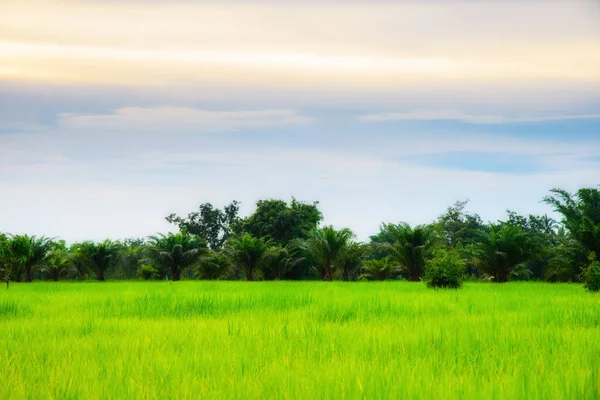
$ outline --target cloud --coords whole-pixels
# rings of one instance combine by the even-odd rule
[[[445,110],[437,111],[417,110],[417,111],[406,113],[386,113],[362,115],[357,118],[361,121],[367,122],[402,121],[424,121],[451,120],[473,124],[498,124],[521,123],[546,122],[554,121],[571,120],[600,119],[600,114],[564,115],[540,116],[509,117],[498,115],[470,114],[459,111]]]
[[[312,118],[298,114],[296,111],[281,109],[238,111],[223,111],[203,110],[186,107],[126,107],[118,109],[109,114],[82,115],[62,113],[58,122],[60,127],[70,129],[98,130],[111,131],[182,132],[208,132],[231,131],[281,126],[300,125],[306,125],[313,122]]]

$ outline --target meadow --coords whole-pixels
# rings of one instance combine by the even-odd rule
[[[275,282],[187,281],[175,282],[130,281],[124,282],[75,282],[12,284],[8,290],[0,290],[0,399],[109,399],[182,398],[186,399],[277,398],[328,399],[351,398],[472,399],[600,399],[600,296],[583,291],[581,285],[517,282],[503,284],[467,283],[461,291],[429,290],[424,284],[401,281],[371,282]]]

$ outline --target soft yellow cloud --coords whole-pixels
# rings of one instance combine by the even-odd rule
[[[441,3],[360,4],[258,5],[201,5],[190,3],[164,3],[114,2],[17,1],[0,4],[0,79],[23,79],[65,83],[94,83],[160,85],[195,83],[291,86],[296,87],[391,87],[443,83],[476,84],[480,82],[511,83],[600,82],[600,32],[591,2],[580,1],[522,4],[511,2],[507,4]]]

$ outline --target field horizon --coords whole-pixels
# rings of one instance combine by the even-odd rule
[[[400,398],[473,399],[478,398],[551,399],[562,398],[595,399],[600,398],[600,296],[583,291],[580,284],[553,284],[537,282],[514,282],[495,284],[466,282],[462,291],[428,290],[424,284],[401,281],[371,282],[286,282],[183,281],[179,282],[113,281],[107,282],[11,283],[9,290],[0,289],[0,374],[3,378],[0,398],[62,399],[75,398],[317,398]]]

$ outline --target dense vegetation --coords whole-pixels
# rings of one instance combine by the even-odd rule
[[[172,280],[191,279],[299,280],[303,279],[338,280],[383,280],[391,278],[418,281],[425,278],[432,287],[459,288],[463,279],[486,279],[497,283],[512,280],[585,281],[588,290],[598,290],[598,256],[600,252],[600,189],[584,188],[572,194],[556,188],[543,200],[562,216],[560,222],[546,216],[523,216],[508,210],[506,220],[486,223],[477,215],[466,211],[467,201],[457,202],[430,224],[414,226],[403,223],[387,223],[366,243],[358,243],[349,229],[335,229],[331,226],[319,227],[323,217],[316,203],[308,204],[293,199],[290,203],[280,200],[259,200],[254,214],[244,218],[239,216],[238,201],[220,209],[206,202],[185,218],[172,214],[165,219],[178,227],[180,232],[143,238],[118,241],[88,242],[68,244],[61,240],[25,235],[0,234],[0,266],[3,280],[9,285],[10,281],[30,282],[36,279],[57,281],[63,279],[167,279]]]
[[[268,281],[251,283],[226,281],[183,281],[178,284],[162,281],[115,281],[100,283],[86,282],[19,284],[0,292],[0,377],[0,399],[395,399],[571,399],[594,400],[600,398],[600,313],[600,297],[583,293],[579,285],[536,282],[466,283],[462,291],[432,291],[420,284],[405,281],[368,283]]]

